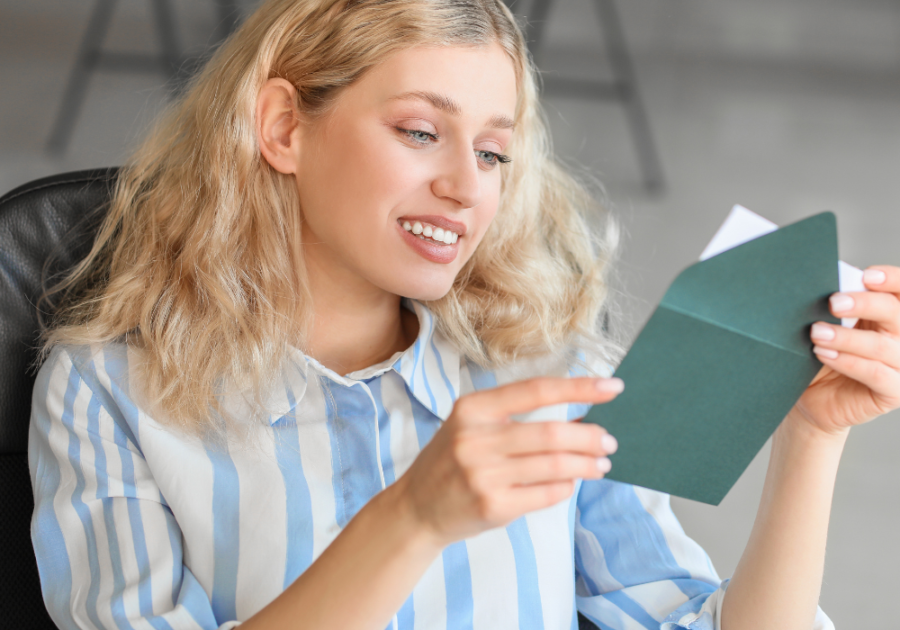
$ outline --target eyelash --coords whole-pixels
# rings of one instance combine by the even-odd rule
[[[425,136],[434,141],[439,139],[439,135],[419,130],[408,129],[397,127],[398,131],[405,134],[415,143],[421,145],[427,144],[427,142],[421,139],[416,137],[417,134]],[[495,152],[480,150],[475,153],[488,156],[488,159],[481,158],[486,164],[492,167],[498,164],[506,164],[512,161],[508,156]]]

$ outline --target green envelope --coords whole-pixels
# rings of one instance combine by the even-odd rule
[[[675,280],[615,373],[626,383],[625,391],[610,403],[594,406],[583,420],[604,426],[620,443],[608,477],[717,506],[822,367],[810,348],[809,329],[814,321],[840,322],[828,312],[827,298],[839,289],[836,225],[834,214],[827,212],[807,218],[686,268]]]

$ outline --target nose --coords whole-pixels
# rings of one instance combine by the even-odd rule
[[[440,172],[434,179],[431,187],[433,192],[438,198],[452,200],[460,209],[476,207],[482,198],[481,181],[481,171],[478,166],[477,159],[470,145],[447,154],[447,158],[442,165]]]

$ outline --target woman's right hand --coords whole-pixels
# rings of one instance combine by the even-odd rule
[[[551,506],[570,496],[578,478],[598,479],[610,470],[610,463],[606,456],[616,451],[616,441],[597,425],[563,421],[515,422],[510,416],[561,403],[604,403],[614,399],[623,387],[620,379],[543,377],[526,380],[463,396],[456,403],[450,416],[397,483],[403,501],[410,510],[416,522],[443,545],[507,524],[529,512]]]

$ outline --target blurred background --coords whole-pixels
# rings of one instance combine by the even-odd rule
[[[558,154],[575,173],[605,186],[605,200],[624,230],[617,279],[625,336],[634,336],[679,270],[694,262],[733,204],[740,203],[782,225],[829,208],[838,215],[841,258],[859,267],[880,263],[900,265],[900,211],[897,200],[900,163],[900,3],[890,0],[618,0],[516,0],[512,8],[526,19],[546,85],[544,103]],[[183,78],[256,2],[233,0],[0,0],[0,193],[38,177],[72,170],[120,164],[155,114],[169,101],[173,76],[134,55],[175,55]],[[900,413],[854,430],[849,441],[837,485],[821,605],[840,628],[894,628],[900,550]],[[719,507],[672,499],[686,530],[707,549],[722,577],[732,574],[750,532],[763,481],[768,452],[767,446]],[[83,90],[83,101],[65,89],[85,43],[133,56],[118,57],[117,66],[85,74],[74,84]],[[98,15],[101,10],[110,17],[104,35]]]

